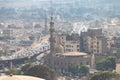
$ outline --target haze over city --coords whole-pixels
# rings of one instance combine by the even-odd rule
[[[26,79],[31,80],[120,80],[120,0],[0,0],[0,80],[15,80],[17,79],[22,80]]]

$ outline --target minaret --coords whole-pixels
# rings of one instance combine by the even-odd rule
[[[45,14],[45,34],[49,33],[48,32],[47,21],[47,14]]]
[[[49,38],[49,41],[50,41],[50,53],[45,57],[45,62],[44,63],[48,66],[53,69],[53,65],[54,65],[54,55],[55,55],[56,51],[55,51],[55,36],[54,33],[56,33],[54,32],[54,22],[53,22],[52,9],[51,9],[51,17],[50,17],[50,23],[49,24],[50,24],[49,32],[50,32],[50,38]],[[51,6],[52,6],[52,1],[51,1]],[[51,8],[52,8],[52,7]]]
[[[54,30],[54,26],[53,17],[51,16],[50,29],[50,52],[51,54],[55,54],[55,43],[54,32],[55,34]]]
[[[54,32],[55,34],[54,29],[54,25],[53,18],[53,14],[52,9],[53,11],[52,6],[52,0],[51,1],[51,15],[50,28],[50,54],[54,55],[55,53],[55,39],[54,35],[55,37]]]

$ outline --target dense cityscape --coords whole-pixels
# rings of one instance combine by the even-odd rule
[[[112,1],[108,0],[50,0],[0,0],[0,80],[24,80],[22,79],[31,80],[119,80],[120,78],[120,17],[119,0]]]

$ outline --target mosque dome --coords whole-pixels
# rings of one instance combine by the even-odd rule
[[[64,47],[60,44],[58,45],[56,45],[56,53],[64,53]]]

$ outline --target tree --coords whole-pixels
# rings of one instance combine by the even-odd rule
[[[73,66],[75,67],[69,67],[68,70],[70,72],[73,74],[76,74],[78,71],[78,66]]]
[[[96,63],[96,68],[97,70],[106,71],[111,71],[115,69],[116,67],[116,58],[111,56],[109,57],[108,57],[104,59],[103,59]]]
[[[12,68],[14,69],[10,69],[7,73],[9,76],[10,74],[17,75],[21,75],[21,71],[16,69],[17,68]]]
[[[32,65],[34,64],[28,63],[26,64],[23,66],[22,65],[21,71],[24,72],[22,73],[27,75],[28,74],[28,70],[35,65]]]
[[[25,65],[24,68],[22,68],[23,73],[26,75],[38,77],[43,78],[47,80],[56,80],[56,76],[54,71],[53,71],[47,67],[42,65],[35,65],[33,66]]]
[[[81,76],[86,76],[89,72],[89,68],[85,66],[81,66],[79,70],[79,73],[81,73]]]
[[[91,80],[120,80],[120,75],[116,73],[108,72],[99,72],[101,73],[97,73],[92,76]]]
[[[77,76],[81,77],[82,76],[86,76],[89,72],[89,68],[86,66],[76,66],[74,67],[70,67],[68,71],[71,73],[72,73],[73,76],[77,75]]]

